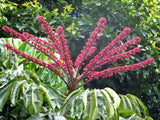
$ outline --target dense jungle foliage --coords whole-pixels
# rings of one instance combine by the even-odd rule
[[[105,92],[112,91],[112,92],[116,91],[113,96],[110,94],[112,101],[115,96],[121,100],[121,108],[119,108],[115,105],[117,109],[120,109],[121,119],[130,118],[137,119],[140,117],[150,120],[151,118],[145,116],[148,116],[146,107],[149,109],[149,116],[156,120],[160,120],[160,81],[159,77],[160,69],[160,12],[160,0],[79,0],[0,0],[0,27],[1,29],[4,24],[20,32],[26,32],[42,38],[46,37],[37,19],[38,16],[43,16],[54,30],[59,26],[63,26],[73,62],[85,44],[91,33],[94,29],[100,17],[104,17],[108,20],[105,28],[104,28],[97,46],[97,53],[108,44],[126,27],[130,27],[132,31],[130,35],[127,37],[125,42],[137,36],[141,37],[142,41],[138,46],[141,48],[141,52],[130,58],[125,58],[125,61],[116,63],[111,66],[103,66],[104,69],[110,67],[116,67],[122,65],[133,64],[154,56],[155,62],[147,67],[137,71],[124,73],[120,72],[116,75],[110,78],[96,80],[86,85],[79,91],[75,91],[65,100],[66,96],[65,92],[67,88],[58,76],[54,75],[51,71],[42,68],[37,65],[32,65],[29,61],[25,61],[25,59],[20,59],[14,54],[4,48],[4,43],[8,42],[12,44],[17,48],[28,53],[30,55],[38,57],[42,60],[49,61],[43,54],[40,58],[34,49],[30,49],[29,46],[24,46],[20,40],[14,40],[6,33],[0,29],[0,98],[0,102],[5,103],[0,105],[0,118],[5,119],[19,119],[17,118],[26,119],[59,119],[63,120],[94,119],[95,117],[92,118],[91,114],[99,115],[98,119],[107,119],[112,116],[111,114],[103,115],[103,111],[90,111],[91,107],[99,109],[105,104],[107,106],[106,100],[103,104],[96,106],[87,106],[89,104],[101,102]],[[29,105],[33,102],[37,102],[31,97],[35,95],[37,99],[44,99],[37,103],[36,107]],[[87,107],[82,108],[74,105],[80,103]],[[126,104],[129,110],[121,109],[124,107],[122,103]],[[83,112],[87,109],[89,112],[89,117]],[[87,95],[89,96],[85,102],[83,98]],[[41,82],[40,86],[37,85],[37,81]],[[99,89],[103,89],[101,95]],[[97,95],[98,100],[93,98]],[[54,113],[50,108],[55,109]],[[69,106],[71,111],[67,111]],[[117,110],[113,112],[117,115]],[[110,110],[108,111],[111,113],[114,111]],[[134,102],[135,98],[138,102]],[[65,114],[69,116],[61,116]],[[59,108],[62,111],[59,113]],[[140,99],[144,102],[142,103],[139,99]],[[90,101],[92,103],[86,102],[86,101]],[[52,86],[55,89],[51,89]],[[56,88],[59,88],[58,92]],[[43,106],[42,110],[40,106]]]

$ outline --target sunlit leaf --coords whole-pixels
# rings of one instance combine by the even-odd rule
[[[94,90],[96,89],[92,90],[92,94],[90,104],[89,116],[88,119],[91,120],[95,120],[97,118],[98,110],[97,99],[96,90]]]
[[[111,99],[111,98],[107,92],[108,91],[106,91],[102,89],[101,92],[102,92],[105,105],[104,105],[106,109],[106,113],[108,118],[111,118],[114,114],[114,108],[113,103]]]
[[[79,93],[81,91],[78,90],[76,90],[72,92],[65,100],[63,104],[61,109],[61,113],[62,115],[66,113],[67,110],[71,104],[73,99],[75,99],[75,98]]]
[[[119,106],[120,104],[120,99],[118,95],[115,91],[110,88],[105,88],[105,89],[109,94],[111,96],[113,100],[113,105],[116,110]]]
[[[22,80],[24,81],[18,81],[14,82],[14,84],[11,90],[10,99],[12,104],[15,105],[17,101],[19,94],[19,90],[20,92],[21,86],[22,86],[25,81],[26,83],[26,80]]]
[[[9,99],[9,94],[10,96],[11,89],[13,82],[14,81],[11,81],[9,82],[5,85],[0,87],[0,111],[2,111],[3,107],[8,99]]]
[[[59,109],[60,105],[60,100],[61,102],[59,95],[59,93],[53,88],[49,86],[46,85],[42,86],[44,85],[40,85],[39,88],[44,94],[47,100],[47,101],[53,110],[54,109],[56,108],[54,107],[58,107]]]

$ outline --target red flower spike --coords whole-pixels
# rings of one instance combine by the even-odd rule
[[[137,70],[147,66],[155,60],[152,58],[150,58],[144,61],[140,62],[136,64],[125,66],[121,66],[103,70],[101,70],[103,65],[108,64],[110,64],[119,60],[125,60],[125,58],[130,58],[131,55],[135,55],[136,53],[140,52],[140,48],[138,47],[133,48],[137,43],[141,42],[141,38],[137,37],[124,43],[125,44],[121,44],[126,37],[126,35],[130,33],[131,32],[130,28],[126,27],[112,42],[95,56],[89,62],[86,66],[84,61],[88,59],[89,55],[90,56],[94,54],[97,48],[96,47],[97,43],[96,42],[100,37],[100,33],[102,33],[105,26],[106,20],[105,18],[101,18],[100,17],[99,22],[94,30],[90,36],[90,37],[81,51],[80,55],[76,58],[74,65],[76,68],[74,73],[73,63],[70,57],[66,39],[64,34],[63,27],[58,27],[56,32],[57,34],[53,31],[45,19],[41,16],[40,17],[39,15],[38,20],[43,28],[44,29],[42,29],[50,40],[48,41],[43,40],[32,35],[27,33],[23,33],[21,34],[7,26],[3,26],[2,29],[3,30],[12,36],[19,38],[25,43],[22,44],[29,44],[31,48],[32,47],[37,50],[38,53],[43,52],[47,57],[53,61],[52,63],[48,63],[40,60],[31,56],[26,54],[10,45],[10,44],[6,43],[5,46],[13,52],[19,55],[19,58],[24,57],[27,61],[32,61],[31,65],[35,63],[44,68],[44,69],[47,68],[51,70],[56,74],[60,76],[63,81],[65,82],[68,87],[69,91],[69,93],[78,88],[95,79],[99,79],[100,77],[104,78],[111,77],[121,71],[122,72]],[[83,72],[78,76],[78,74],[80,70],[82,65],[84,66]],[[83,79],[86,81],[82,84],[78,86],[76,85]],[[60,58],[56,57],[54,53],[59,53],[60,57]],[[63,73],[59,71],[59,69],[63,69]],[[65,76],[67,76],[68,80],[64,79]],[[53,53],[54,52],[49,51],[51,50],[55,52]]]
[[[62,33],[64,33],[63,29],[64,28],[59,26],[57,29],[57,32],[59,41],[58,46],[59,44],[60,54],[61,52],[60,57],[65,63],[65,67],[64,67],[69,76],[72,77],[73,75],[73,64],[70,58],[69,52],[66,39],[65,40],[65,35]]]
[[[102,28],[103,27],[105,27],[106,19],[102,17],[102,18],[99,19],[99,24],[98,22],[97,26],[90,36],[91,37],[87,40],[89,41],[85,43],[87,44],[85,45],[83,50],[82,50],[80,55],[79,56],[78,55],[74,64],[75,65],[77,69],[77,73],[78,73],[81,67],[83,62],[96,51],[96,46],[95,48],[96,42],[95,44],[96,40],[98,40],[100,36],[98,36],[102,31],[103,33]]]
[[[38,19],[38,21],[42,23],[41,26],[45,27],[41,30],[44,30],[46,35],[47,33],[48,35],[48,39],[49,37],[52,42],[53,42],[52,47],[53,48],[55,48],[53,49],[59,52],[60,52],[59,47],[58,49],[58,44],[59,40],[57,39],[55,34],[52,29],[47,22],[42,16],[40,16],[36,19]]]
[[[134,69],[138,70],[142,68],[138,66],[147,66],[148,64],[153,62],[155,60],[152,58],[150,58],[142,62],[136,64],[125,66],[116,67],[111,69],[104,70],[99,72],[96,72],[96,71],[89,74],[88,78],[92,79],[96,79],[98,77],[96,76],[105,78],[111,76],[111,74],[116,74],[118,72],[123,71],[121,72],[129,71],[127,70],[133,71],[133,69]],[[105,76],[107,77],[104,77]]]

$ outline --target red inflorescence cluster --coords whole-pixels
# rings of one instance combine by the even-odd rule
[[[99,79],[100,77],[104,78],[108,77],[112,77],[114,74],[118,74],[116,73],[122,71],[122,72],[131,71],[135,69],[138,70],[142,68],[143,66],[146,67],[147,67],[148,64],[153,62],[155,60],[152,58],[150,58],[142,62],[140,62],[136,64],[126,66],[122,66],[109,69],[100,71],[89,72],[88,77],[87,75],[88,79],[86,79],[86,81],[94,79]]]
[[[68,75],[69,73],[71,77],[74,73],[73,70],[73,63],[70,57],[69,50],[68,49],[67,42],[65,38],[65,35],[62,33],[64,33],[63,29],[64,28],[59,26],[57,29],[58,39],[59,40],[58,44],[60,52],[60,59],[64,61],[66,64],[66,70]]]
[[[52,49],[56,51],[54,52],[60,52],[60,50],[58,48],[57,44],[59,40],[57,38],[51,27],[49,25],[47,21],[41,16],[40,16],[37,18],[40,23],[43,23],[40,25],[44,28],[41,30],[45,31],[45,34],[48,34],[48,38],[52,41],[49,42],[52,42]]]
[[[99,24],[98,22],[97,26],[90,36],[90,38],[88,38],[88,42],[86,42],[86,44],[83,48],[83,50],[81,50],[81,53],[77,58],[74,64],[78,69],[79,70],[84,61],[85,60],[90,56],[96,51],[96,47],[95,46],[97,45],[96,40],[98,40],[100,37],[100,33],[101,33],[103,32],[102,27],[105,27],[106,19],[104,18],[100,18],[99,20]]]
[[[87,83],[92,80],[101,78],[111,77],[118,72],[122,71],[123,72],[142,69],[140,68],[145,67],[149,64],[153,62],[155,60],[152,58],[150,58],[142,62],[137,63],[132,65],[116,67],[108,69],[103,70],[99,70],[101,69],[103,65],[117,62],[119,60],[123,60],[126,58],[130,58],[131,55],[135,55],[136,53],[140,52],[140,48],[138,47],[134,47],[137,43],[141,42],[141,38],[137,37],[122,44],[120,43],[127,37],[125,36],[131,32],[130,28],[125,28],[111,43],[90,60],[88,64],[83,68],[83,72],[79,75],[78,75],[80,68],[81,70],[82,65],[85,65],[84,61],[96,51],[96,44],[97,46],[96,40],[100,39],[100,35],[103,31],[104,26],[105,28],[106,19],[104,18],[100,18],[98,23],[97,26],[88,39],[80,54],[75,61],[74,65],[75,67],[75,74],[74,72],[73,63],[70,57],[69,50],[68,51],[67,41],[64,34],[63,27],[58,26],[56,33],[55,35],[55,33],[49,25],[47,21],[41,16],[39,16],[38,19],[39,22],[42,23],[41,25],[46,34],[48,35],[49,41],[43,40],[25,32],[21,34],[5,25],[1,28],[12,36],[19,38],[24,42],[24,46],[26,43],[28,44],[39,52],[41,52],[45,54],[50,59],[54,62],[48,63],[40,60],[31,56],[26,54],[7,43],[5,45],[6,47],[14,52],[20,56],[26,58],[26,60],[31,61],[51,70],[55,72],[55,74],[59,75],[62,79],[67,85],[69,87],[71,87],[70,83],[74,83],[78,84],[81,80],[85,79],[86,82],[83,84],[79,86],[81,86]],[[64,74],[66,74],[68,78],[68,82],[64,78]],[[58,53],[60,56],[60,58],[56,57],[54,53]],[[63,74],[62,72],[58,69],[63,69]]]

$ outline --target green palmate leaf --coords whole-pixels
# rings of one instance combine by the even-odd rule
[[[106,120],[114,118],[113,119],[113,120],[116,119],[118,120],[118,115],[119,117],[117,110],[120,100],[121,99],[116,99],[118,103],[115,102],[115,98],[118,96],[113,93],[113,90],[111,94],[111,90],[109,88],[110,93],[106,91],[108,90],[107,89],[103,89],[101,90],[97,89],[89,90],[88,89],[84,91],[82,90],[76,90],[71,93],[66,99],[61,110],[61,113],[66,114],[64,113],[69,113],[69,116],[75,119],[91,120],[100,119],[104,119]],[[115,107],[116,104],[118,105]],[[113,95],[114,97],[114,98],[112,97]]]
[[[144,118],[147,120],[153,120],[153,118],[149,117]]]
[[[79,95],[76,96],[74,100],[73,98],[71,109],[71,117],[77,117],[79,120],[81,116],[79,115],[81,115],[83,111],[82,110],[82,103],[83,105],[82,100],[83,96],[82,98],[83,92],[80,92]]]
[[[121,95],[121,99],[124,107],[124,109],[131,109],[132,111],[132,105],[129,99],[127,99],[129,98],[124,95]]]
[[[121,117],[127,117],[133,115],[135,113],[131,110],[127,109],[122,109],[124,110],[119,110],[119,113]]]
[[[138,103],[135,105],[139,106],[139,107],[142,111],[145,116],[148,116],[149,114],[148,109],[147,108],[139,98],[133,95],[129,94],[125,95],[133,102],[131,103]]]
[[[137,115],[140,117],[141,117],[141,113],[139,104],[138,103],[135,98],[131,95],[126,95],[128,99],[129,99],[128,104],[129,102],[130,101],[132,105],[130,106],[133,106],[129,108],[134,111],[136,114]]]
[[[16,70],[18,67],[18,63],[17,56],[15,55],[13,55],[12,51],[8,51],[6,47],[4,49],[4,45],[6,42],[7,41],[3,40],[5,42],[0,43],[0,48],[1,46],[0,53],[0,57],[1,57],[0,61],[4,67],[9,68],[7,69],[12,69]],[[1,38],[0,40],[1,42]]]
[[[30,114],[38,113],[39,112],[43,102],[43,95],[37,88],[37,87],[32,86],[31,99],[30,105],[29,105],[28,109]]]
[[[61,100],[61,98],[59,93],[58,93],[56,89],[48,85],[44,85],[45,88],[46,86],[46,90],[47,89],[51,99],[52,104],[51,102],[53,108],[55,109],[55,107],[56,107],[60,108],[61,104],[60,106]]]
[[[114,115],[111,119],[112,120],[119,120],[119,115],[120,117],[119,112],[119,110],[117,110],[119,109],[115,110],[115,114]]]
[[[22,92],[24,97],[23,101],[24,101],[25,108],[29,108],[27,107],[30,105],[31,99],[31,95],[32,89],[31,88],[31,84],[25,83],[23,85]]]
[[[106,110],[107,118],[109,118],[113,117],[114,113],[114,108],[113,103],[111,99],[111,98],[107,92],[107,90],[106,92],[103,88],[101,91],[103,96],[104,101]]]
[[[84,91],[83,97],[82,110],[85,111],[86,111],[87,105],[87,97],[89,90],[88,89]]]
[[[24,103],[26,108],[30,115],[31,114],[38,113],[40,110],[42,106],[43,100],[43,95],[41,91],[39,91],[39,89],[37,85],[33,83],[31,84],[26,83],[24,84],[23,85],[23,89]]]
[[[102,117],[102,119],[107,119],[106,113],[105,109],[106,111],[105,107],[105,104],[103,98],[103,94],[100,92],[102,91],[97,89],[96,91],[97,95],[98,109],[98,116]]]
[[[22,63],[19,67],[18,65],[18,68],[13,70],[10,70],[11,73],[10,78],[11,80],[16,78],[18,76],[22,76],[23,72],[23,65]],[[15,64],[16,64],[16,63],[15,62]]]
[[[11,59],[11,55],[12,55],[11,51],[7,51],[6,49],[6,54],[5,52],[6,56],[7,57],[3,56],[2,61],[3,66],[5,66],[7,68],[11,69],[11,62],[9,62]]]
[[[36,73],[30,70],[25,70],[25,74],[27,75],[28,79],[30,79],[34,81],[37,85],[40,85],[40,81],[39,78]]]
[[[8,99],[9,99],[9,97],[11,90],[13,82],[14,81],[11,81],[9,82],[5,85],[0,87],[0,111],[2,111],[3,107]]]
[[[45,85],[40,85],[39,88],[44,94],[47,100],[47,101],[53,110],[54,109],[56,108],[54,107],[58,107],[59,109],[60,105],[60,100],[61,102],[59,95],[59,93],[53,88],[49,86]]]
[[[7,66],[7,68],[12,68],[12,63],[11,65],[12,61],[12,51],[9,51],[9,59],[6,64]]]
[[[117,110],[120,104],[120,99],[117,93],[110,88],[106,88],[100,91],[102,92],[105,104],[107,117],[106,119],[114,119],[112,120],[117,119],[118,119],[118,115],[119,117]]]
[[[62,115],[66,113],[73,100],[73,98],[74,100],[76,96],[79,95],[80,91],[81,90],[76,89],[78,90],[73,91],[65,100],[61,108],[61,113]]]
[[[14,84],[11,90],[10,99],[11,102],[14,106],[16,104],[19,94],[20,89],[24,82],[26,82],[26,80],[22,80],[24,81],[18,81],[14,82]]]
[[[114,109],[117,109],[119,107],[120,103],[120,98],[116,92],[110,88],[105,88],[105,89],[109,94],[112,98],[113,99],[113,103]]]
[[[15,56],[15,61],[14,68],[12,69],[17,70],[18,68],[18,59],[16,54]]]
[[[120,115],[121,113],[123,117],[123,114],[125,117],[126,115],[122,113],[124,112],[122,111],[126,109],[128,110],[132,110],[133,112],[133,114],[135,114],[140,117],[142,116],[141,112],[142,113],[146,116],[150,115],[149,114],[148,111],[146,107],[142,102],[140,99],[133,95],[129,94],[125,95],[127,96],[123,95],[120,95],[121,99],[120,111]],[[127,115],[130,115],[131,113],[130,111],[130,114]]]
[[[97,99],[96,90],[94,90],[96,89],[92,90],[92,94],[90,103],[90,107],[88,119],[91,120],[95,120],[96,119],[98,114],[98,110]]]
[[[119,120],[153,120],[151,117],[141,118],[135,114],[131,114],[133,115],[129,115],[125,117],[121,116]]]
[[[4,44],[7,42],[3,39],[0,39],[0,50],[1,52],[0,57],[0,61],[3,63],[7,57],[7,49],[8,48],[4,47]]]

